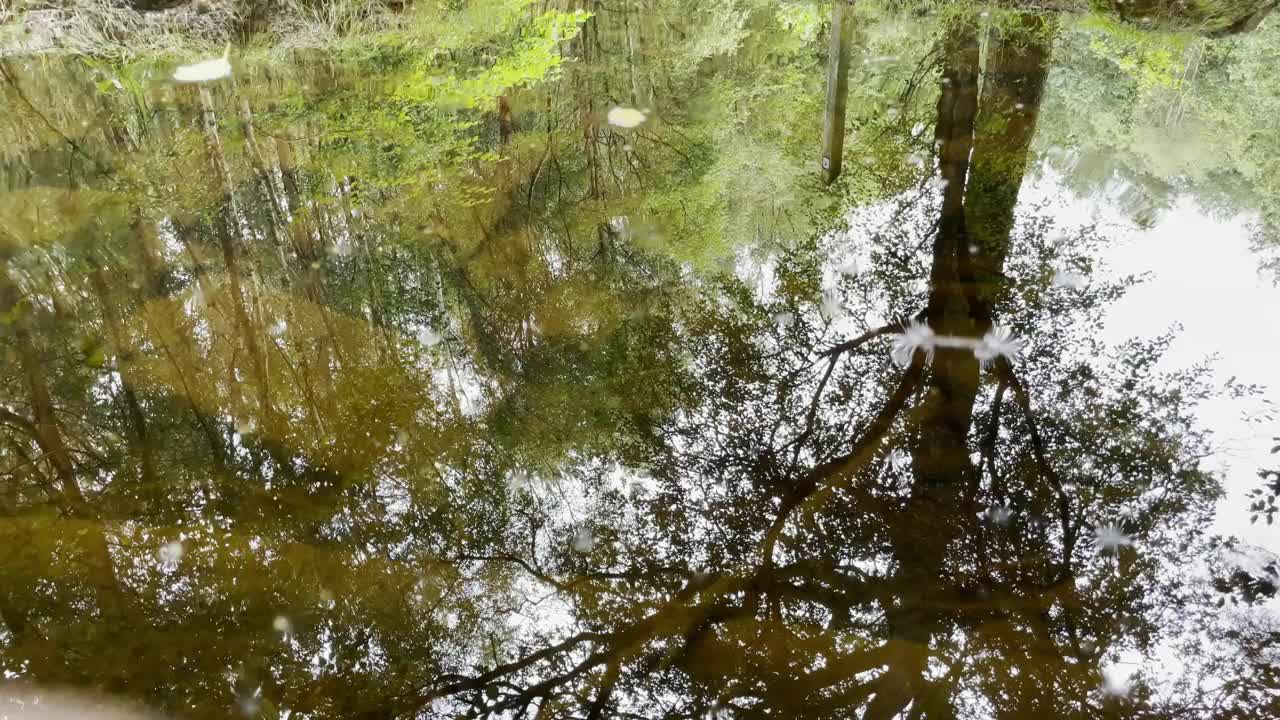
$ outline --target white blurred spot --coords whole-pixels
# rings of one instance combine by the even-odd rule
[[[18,682],[11,683],[6,681],[0,696],[0,718],[11,720],[133,720],[153,719],[158,716],[141,706],[99,694],[79,692],[74,693],[31,686]],[[6,680],[13,678],[6,672]]]
[[[420,344],[429,347],[433,347],[441,342],[442,336],[433,329],[429,327],[424,327],[417,332],[417,339]]]
[[[820,303],[820,310],[823,317],[830,321],[838,320],[844,316],[842,301],[838,293],[832,290],[828,290],[823,293]]]
[[[909,366],[916,350],[924,350],[927,354],[927,359],[931,360],[933,355],[934,331],[925,323],[913,319],[906,323],[903,332],[893,335],[894,343],[892,347],[891,356],[894,362],[901,367]]]
[[[1114,697],[1123,698],[1128,696],[1131,691],[1131,679],[1132,673],[1124,671],[1117,666],[1103,667],[1101,671],[1103,678],[1102,689],[1104,694]]]
[[[244,715],[251,718],[256,716],[259,712],[261,708],[261,687],[257,687],[252,693],[244,693],[239,696],[237,702],[239,708]]]
[[[994,505],[987,508],[983,513],[979,513],[979,517],[995,524],[1003,526],[1008,524],[1012,519],[1014,513],[1011,507],[1007,505]]]
[[[1087,284],[1087,278],[1081,274],[1069,270],[1059,269],[1054,272],[1052,281],[1054,286],[1075,290],[1083,289]]]
[[[161,563],[168,569],[173,569],[179,564],[184,554],[184,548],[181,541],[173,541],[160,547],[157,552],[157,556]]]
[[[1104,553],[1111,551],[1117,552],[1120,547],[1133,546],[1133,539],[1119,527],[1114,525],[1098,525],[1094,531],[1094,547],[1097,552]]]
[[[595,547],[595,538],[590,528],[584,527],[580,527],[575,532],[572,544],[573,550],[579,553],[588,553]]]
[[[532,480],[530,474],[526,471],[522,469],[514,469],[508,474],[507,481],[507,486],[513,493],[517,493],[531,489],[532,485]]]
[[[210,59],[187,65],[180,66],[175,69],[173,76],[174,81],[182,83],[196,83],[213,81],[229,77],[233,71],[229,62],[229,54],[230,46],[228,46],[222,57]]]
[[[895,471],[906,472],[910,470],[910,456],[906,451],[901,448],[895,448],[888,456],[888,461],[890,465]]]
[[[623,128],[633,128],[638,126],[645,122],[647,118],[646,113],[637,109],[620,106],[616,106],[609,110],[607,117],[609,124]]]
[[[624,493],[630,497],[634,497],[638,494],[653,494],[657,492],[658,486],[656,481],[647,471],[641,470],[630,474],[624,474],[621,479],[621,488]]]
[[[985,368],[999,357],[1003,356],[1011,362],[1016,361],[1026,343],[1024,339],[1015,336],[1007,326],[996,325],[984,335],[978,346],[974,348],[974,355]]]
[[[280,633],[287,638],[293,634],[293,630],[291,622],[285,615],[279,615],[274,618],[272,625],[274,630]]]

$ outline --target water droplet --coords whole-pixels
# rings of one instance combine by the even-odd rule
[[[214,58],[175,68],[172,78],[175,82],[184,83],[196,83],[209,82],[229,77],[232,73],[232,68],[229,62],[228,54],[224,53],[222,57]]]
[[[1054,272],[1052,280],[1054,286],[1075,290],[1079,290],[1084,288],[1087,284],[1087,278],[1078,273],[1063,269],[1059,269]]]
[[[1003,526],[1007,525],[1011,522],[1014,512],[1008,505],[993,505],[979,515],[984,519],[994,524]]]
[[[834,321],[843,317],[844,313],[842,300],[837,292],[829,290],[823,293],[820,303],[820,313],[829,321]]]
[[[242,693],[237,700],[237,704],[241,712],[247,717],[253,718],[258,714],[261,708],[261,688],[257,687],[252,693]]]
[[[526,471],[522,469],[514,469],[508,474],[507,481],[508,488],[513,492],[517,493],[531,488],[532,484],[532,480],[530,474]]]
[[[176,540],[165,544],[160,547],[157,552],[157,556],[161,563],[168,569],[174,569],[180,562],[184,554],[184,548],[182,542]]]
[[[293,630],[291,622],[285,615],[278,615],[274,618],[272,626],[274,630],[282,634],[287,638],[293,634]]]
[[[425,327],[418,330],[417,337],[419,343],[427,347],[432,347],[436,345],[442,340],[442,336],[433,329],[429,327]]]
[[[1101,554],[1112,552],[1118,553],[1120,547],[1133,546],[1133,539],[1118,526],[1114,525],[1098,525],[1094,530],[1094,549]]]
[[[647,115],[642,111],[632,108],[620,106],[616,106],[609,110],[607,117],[609,124],[623,128],[634,128],[644,123],[647,119]]]
[[[909,453],[901,448],[896,448],[888,454],[888,461],[891,468],[898,472],[907,472],[910,470],[911,460]]]
[[[1122,670],[1114,665],[1100,670],[1103,677],[1102,690],[1105,695],[1120,698],[1128,697],[1131,690],[1131,673]]]
[[[983,336],[980,341],[973,349],[974,354],[983,367],[987,367],[999,357],[1004,357],[1010,362],[1015,362],[1019,357],[1026,344],[1025,339],[1016,336],[1011,329],[1006,326],[996,325]]]

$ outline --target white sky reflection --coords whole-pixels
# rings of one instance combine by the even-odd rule
[[[1271,278],[1259,272],[1260,257],[1250,250],[1249,217],[1217,218],[1202,210],[1190,199],[1181,199],[1148,230],[1131,224],[1108,198],[1077,198],[1067,191],[1052,173],[1045,173],[1039,180],[1024,184],[1021,201],[1046,207],[1062,227],[1097,222],[1099,233],[1111,239],[1100,257],[1108,276],[1144,274],[1148,277],[1107,310],[1103,340],[1112,345],[1132,337],[1151,337],[1177,325],[1182,325],[1161,364],[1161,370],[1183,369],[1214,355],[1212,381],[1218,387],[1234,376],[1239,383],[1265,385],[1263,395],[1244,398],[1219,397],[1201,404],[1196,412],[1203,427],[1213,430],[1216,453],[1204,462],[1221,473],[1227,493],[1218,506],[1214,530],[1280,552],[1280,532],[1263,521],[1250,525],[1246,492],[1259,485],[1257,469],[1275,464],[1277,458],[1268,454],[1280,426],[1275,420],[1249,422],[1273,407],[1264,402],[1280,403],[1280,335],[1265,319],[1280,309],[1280,291]]]

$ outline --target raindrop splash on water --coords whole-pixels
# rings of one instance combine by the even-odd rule
[[[912,319],[905,324],[903,332],[892,336],[894,341],[891,356],[894,362],[902,368],[910,365],[912,358],[917,350],[924,350],[927,354],[927,360],[933,360],[934,331],[925,323]]]
[[[994,524],[1003,526],[1009,524],[1012,519],[1014,512],[1008,505],[994,505],[989,507],[983,512],[978,514],[979,518]]]
[[[1094,548],[1098,553],[1103,554],[1110,552],[1118,553],[1120,547],[1133,546],[1133,539],[1118,526],[1109,524],[1097,526],[1094,531]]]
[[[1017,361],[1026,343],[1024,339],[1015,336],[1007,326],[996,325],[984,335],[980,342],[974,349],[974,355],[979,360],[983,367],[987,367],[999,357],[1004,357],[1011,362]]]

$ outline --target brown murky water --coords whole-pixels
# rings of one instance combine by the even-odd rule
[[[485,0],[326,49],[232,49],[228,78],[210,57],[144,57],[122,65],[59,55],[6,57],[0,101],[0,663],[5,678],[183,718],[1280,718],[1275,434],[1276,279],[1280,23],[1220,2],[1175,12],[1151,2],[1100,15],[959,5],[912,13],[875,3],[620,1],[576,6]],[[1,716],[55,717],[66,700],[11,688]]]

